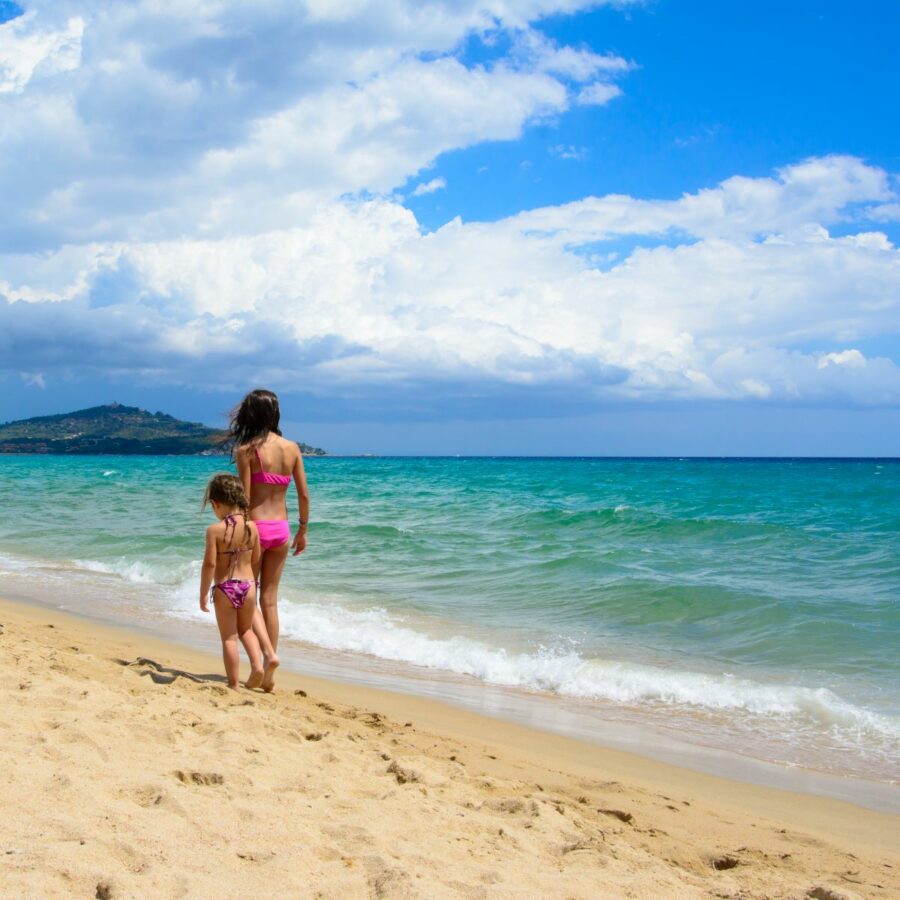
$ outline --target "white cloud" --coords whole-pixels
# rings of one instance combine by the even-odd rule
[[[834,352],[822,355],[817,362],[820,369],[829,366],[846,366],[856,368],[866,367],[867,361],[865,357],[859,350],[851,348],[840,352]]]
[[[451,222],[433,234],[423,234],[411,212],[390,199],[323,204],[303,227],[209,240],[102,243],[57,255],[5,257],[0,268],[17,274],[0,291],[20,302],[2,309],[5,365],[48,368],[47,357],[71,369],[81,359],[105,369],[136,369],[148,377],[228,387],[216,359],[227,358],[235,377],[356,397],[361,404],[384,392],[441,383],[474,395],[526,388],[548,399],[544,412],[563,402],[585,405],[618,399],[726,399],[793,402],[900,403],[900,369],[888,359],[867,358],[853,344],[898,329],[900,318],[900,254],[883,235],[830,236],[826,225],[845,220],[846,206],[884,201],[884,174],[850,158],[805,161],[771,179],[735,179],[673,203],[610,197],[539,210],[491,223]],[[628,234],[646,238],[678,227],[674,245],[636,246],[614,265],[597,268],[580,246]],[[51,304],[73,347],[39,347]],[[723,208],[722,237],[714,235],[712,210]],[[784,231],[759,234],[764,216]],[[53,304],[35,302],[44,281]]]
[[[84,21],[79,17],[71,17],[62,27],[46,30],[32,29],[34,12],[12,20],[4,25],[0,25],[0,93],[21,93],[36,72],[45,77],[79,68],[81,56],[81,40],[84,30]]]
[[[549,152],[553,155],[565,160],[572,160],[581,161],[587,158],[588,154],[588,149],[582,146],[578,147],[571,145],[566,145],[558,144],[550,148]]]
[[[556,44],[531,27],[539,17],[594,6],[587,0],[460,0],[453,3],[265,0],[251,7],[237,0],[139,0],[125,4],[37,0],[26,15],[0,26],[0,362],[35,383],[94,370],[213,389],[251,381],[342,397],[363,407],[386,391],[422,393],[430,405],[526,390],[534,413],[613,400],[699,398],[784,402],[900,403],[900,372],[894,362],[870,354],[866,339],[900,330],[900,255],[876,223],[897,219],[898,201],[886,172],[847,155],[801,160],[764,178],[735,177],[672,201],[610,195],[522,212],[494,223],[452,221],[429,235],[392,192],[424,176],[441,153],[490,140],[513,140],[533,121],[550,121],[575,104],[608,103],[632,64],[621,58]],[[506,49],[488,65],[468,65],[458,49],[473,34]],[[415,196],[446,186],[438,174],[412,190]],[[582,148],[559,145],[550,151],[574,159]]]
[[[663,235],[681,232],[695,237],[743,238],[766,235],[777,239],[778,234],[811,228],[810,239],[815,240],[815,230],[819,225],[849,221],[853,217],[847,208],[852,204],[867,204],[873,216],[893,198],[885,172],[850,156],[830,156],[806,160],[780,169],[774,178],[731,177],[716,187],[685,196],[676,201],[650,201],[615,195],[591,197],[562,206],[524,212],[512,221],[516,227],[555,235],[562,242],[584,242],[602,240],[618,235]]]
[[[584,87],[578,92],[577,101],[580,105],[604,105],[621,94],[622,92],[618,86],[607,82],[595,82]]]
[[[343,4],[270,0],[249,6],[236,0],[182,4],[144,0],[123,4],[34,0],[27,15],[0,25],[0,120],[0,246],[45,249],[86,240],[148,239],[258,231],[301,221],[322,203],[355,191],[389,193],[432,164],[438,154],[484,141],[516,139],[528,122],[565,111],[584,80],[612,79],[629,68],[618,58],[556,45],[530,27],[540,17],[596,5],[588,0],[461,0],[452,4],[414,0],[361,0]],[[510,35],[513,49],[487,66],[464,65],[456,50],[468,36]]]
[[[21,375],[22,382],[27,386],[33,386],[42,389],[46,389],[46,383],[43,374],[38,372],[22,372]]]
[[[446,179],[442,177],[437,177],[427,182],[419,183],[412,192],[412,196],[421,196],[433,193],[439,190],[446,188]]]

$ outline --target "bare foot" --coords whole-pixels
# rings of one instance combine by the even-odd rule
[[[252,671],[244,686],[248,689],[255,689],[263,685],[264,676],[265,674],[263,670],[259,669]]]
[[[262,687],[266,692],[271,693],[274,691],[274,674],[280,663],[280,661],[276,654],[266,660],[264,676],[262,682]]]

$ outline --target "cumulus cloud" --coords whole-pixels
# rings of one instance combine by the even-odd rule
[[[12,20],[0,28],[0,93],[21,93],[36,72],[45,77],[61,72],[77,69],[81,60],[81,40],[84,29],[84,21],[79,16],[69,18],[62,26],[45,29],[33,28],[34,12]]]
[[[461,0],[452,4],[411,0],[364,0],[346,4],[269,0],[250,6],[237,0],[184,5],[146,0],[120,4],[34,0],[26,15],[0,25],[0,246],[39,250],[86,240],[145,239],[258,231],[304,220],[322,203],[352,192],[390,192],[427,167],[440,153],[484,141],[516,138],[528,122],[566,110],[583,82],[608,82],[628,71],[627,64],[615,57],[558,46],[531,28],[541,16],[597,5],[587,0]],[[462,41],[501,33],[510,35],[512,50],[485,65],[467,65],[459,51]]]
[[[95,373],[233,392],[251,382],[304,391],[348,415],[401,407],[418,416],[491,406],[496,413],[555,414],[617,401],[713,399],[800,403],[899,404],[900,369],[866,350],[866,339],[900,329],[900,255],[877,224],[898,217],[889,173],[848,155],[803,159],[761,178],[735,177],[675,200],[609,195],[525,211],[493,223],[453,221],[428,234],[395,193],[428,172],[440,153],[488,140],[514,140],[529,122],[551,119],[576,104],[608,102],[633,64],[618,57],[555,44],[532,27],[539,17],[595,5],[584,0],[460,0],[454,3],[265,0],[251,8],[237,0],[185,5],[146,0],[125,4],[41,2],[0,30],[0,366],[34,385]],[[471,65],[460,48],[467,38],[490,40],[505,35],[490,63]],[[446,186],[439,174],[411,190],[417,196]],[[580,149],[559,144],[552,152],[572,158]]]
[[[364,407],[387,388],[414,397],[418,385],[452,385],[469,397],[532,390],[536,412],[558,410],[564,392],[569,410],[616,400],[724,399],[865,404],[900,403],[900,371],[890,359],[867,358],[852,344],[898,328],[900,254],[880,232],[832,237],[826,226],[846,220],[846,207],[889,200],[883,173],[844,157],[802,162],[769,178],[733,180],[674,202],[609,197],[538,210],[490,223],[452,221],[434,233],[423,234],[412,212],[390,199],[334,202],[321,207],[307,226],[213,240],[100,243],[41,257],[6,257],[5,269],[21,273],[26,286],[8,281],[0,287],[10,301],[0,307],[4,365],[73,371],[86,366],[141,373],[142,377],[226,386],[217,360],[226,359],[235,377],[351,397]],[[634,247],[611,263],[596,247],[625,235],[657,236],[676,232],[678,241]],[[713,235],[714,209],[724,209],[719,236]],[[797,350],[818,342],[827,352]],[[45,277],[47,299],[35,301]]]

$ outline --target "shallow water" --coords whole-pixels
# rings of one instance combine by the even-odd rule
[[[309,550],[288,563],[280,603],[284,637],[354,656],[359,666],[386,665],[416,678],[496,685],[525,697],[539,691],[576,706],[581,719],[645,722],[677,732],[678,739],[726,748],[763,759],[887,781],[900,775],[900,653],[900,463],[893,461],[799,461],[327,458],[307,461],[313,504]],[[137,609],[144,617],[201,618],[196,599],[203,532],[212,515],[198,510],[206,478],[225,464],[222,459],[163,457],[0,457],[0,488],[7,499],[0,525],[0,569],[8,587],[115,618]]]

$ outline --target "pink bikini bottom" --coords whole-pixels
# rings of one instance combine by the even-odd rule
[[[288,520],[271,520],[255,521],[259,534],[261,550],[267,550],[288,543],[290,539],[290,528]]]
[[[239,609],[243,608],[246,599],[254,585],[252,581],[233,579],[228,579],[214,585],[210,591],[211,597],[214,597],[215,590],[218,589],[229,601],[234,609]]]

